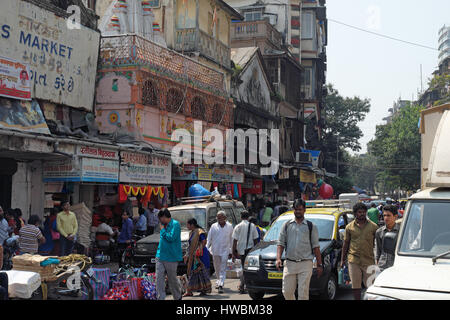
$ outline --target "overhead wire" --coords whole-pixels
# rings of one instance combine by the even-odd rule
[[[364,32],[372,34],[381,37],[400,42],[428,49],[436,51],[440,51],[436,48],[432,47],[404,40],[379,33],[371,31],[358,27],[345,23],[329,18],[326,20],[339,24]]]

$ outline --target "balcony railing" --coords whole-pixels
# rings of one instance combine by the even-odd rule
[[[206,33],[201,30],[197,30],[194,28],[189,28],[185,29],[176,29],[176,40],[175,49],[180,52],[196,51],[200,53],[227,68],[231,68],[230,48],[219,40]]]
[[[282,36],[268,21],[264,20],[260,20],[258,21],[252,21],[236,22],[232,24],[231,37],[232,40],[252,40],[256,38],[263,38],[269,41],[278,48],[282,45]]]
[[[145,66],[158,73],[178,81],[183,81],[192,85],[212,92],[223,96],[226,95],[224,74],[177,52],[166,48],[139,36],[128,34],[130,35],[108,36],[102,37],[101,42],[101,52],[100,56],[101,62],[100,69],[118,66]]]

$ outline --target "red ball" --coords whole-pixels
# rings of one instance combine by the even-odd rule
[[[327,184],[328,183],[323,183],[319,190],[319,195],[324,199],[330,199],[332,196],[334,192],[334,191],[331,185]]]

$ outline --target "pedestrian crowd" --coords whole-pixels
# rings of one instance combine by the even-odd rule
[[[242,267],[250,251],[263,238],[265,230],[278,216],[288,210],[287,203],[278,202],[271,204],[264,204],[255,217],[245,210],[241,212],[241,222],[234,227],[227,219],[225,211],[217,211],[216,222],[212,224],[208,232],[193,218],[187,221],[187,227],[189,234],[188,246],[183,256],[180,223],[172,217],[168,208],[157,210],[151,202],[146,209],[140,206],[137,217],[132,217],[125,209],[121,213],[121,227],[112,226],[112,219],[105,215],[94,216],[98,244],[105,247],[112,247],[117,243],[118,250],[124,250],[130,243],[134,235],[142,237],[158,232],[160,239],[156,255],[156,288],[159,299],[164,300],[166,296],[166,278],[171,292],[175,300],[180,300],[184,297],[193,296],[196,291],[202,296],[212,293],[210,274],[212,262],[216,275],[215,289],[219,293],[223,293],[227,272],[227,263],[240,260]],[[345,227],[340,265],[341,269],[347,263],[355,300],[361,298],[361,284],[366,285],[374,264],[383,270],[393,265],[394,255],[383,251],[383,240],[388,232],[398,233],[399,225],[396,221],[398,216],[397,207],[391,204],[382,207],[384,226],[378,228],[379,211],[374,204],[369,210],[363,203],[357,203],[353,208],[354,220]],[[280,271],[283,267],[282,291],[286,300],[293,300],[297,289],[298,299],[308,299],[310,282],[313,272],[314,259],[318,278],[322,275],[324,267],[320,250],[318,230],[316,225],[305,219],[306,203],[300,199],[293,202],[294,218],[284,223],[281,229],[277,245],[276,266]],[[18,253],[70,255],[74,249],[78,227],[77,217],[70,209],[70,202],[64,202],[59,213],[56,209],[52,210],[45,220],[41,231],[41,219],[36,215],[31,215],[26,224],[19,209],[3,211],[0,206],[0,270],[3,264],[3,249],[8,240],[13,239],[18,242]],[[187,266],[186,290],[183,296],[176,269],[182,260]],[[246,292],[244,277],[242,272],[238,289],[241,294]],[[3,294],[4,280],[0,275],[0,300]],[[283,252],[285,257],[282,263]]]

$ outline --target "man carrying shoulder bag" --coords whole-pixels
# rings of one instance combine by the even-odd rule
[[[237,259],[241,259],[242,266],[244,266],[245,259],[249,252],[257,243],[259,237],[258,232],[255,225],[248,221],[249,217],[249,213],[246,211],[242,211],[241,214],[242,221],[237,225],[233,231],[232,237],[233,241],[233,263]],[[241,294],[245,294],[245,286],[243,273],[240,278],[240,282],[239,291]]]

